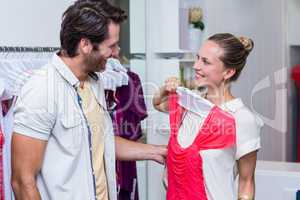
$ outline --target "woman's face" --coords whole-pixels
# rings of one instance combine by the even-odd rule
[[[196,63],[195,61],[194,65],[196,84],[199,86],[206,86],[210,87],[217,88],[223,83],[226,78],[226,73],[227,69],[224,67],[224,63],[219,59],[222,54],[223,54],[223,50],[219,47],[219,45],[212,41],[207,40],[202,46],[198,53]]]

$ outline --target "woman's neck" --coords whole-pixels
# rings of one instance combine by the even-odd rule
[[[216,88],[208,88],[207,94],[206,97],[207,99],[216,105],[222,105],[224,103],[234,99],[235,98],[231,93],[230,89],[230,85],[228,85],[222,84],[220,87]]]

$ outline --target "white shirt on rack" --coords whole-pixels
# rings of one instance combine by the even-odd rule
[[[116,91],[116,88],[126,85],[128,85],[129,77],[127,74],[127,69],[121,64],[119,60],[112,58],[107,59],[106,68],[105,72],[99,73],[102,77],[103,81],[103,86],[105,90],[109,90]]]
[[[12,197],[12,191],[10,179],[11,179],[11,140],[13,125],[13,106],[12,106],[4,117],[2,114],[2,104],[1,102],[4,100],[10,99],[13,97],[7,92],[6,88],[5,83],[2,79],[0,79],[0,126],[4,135],[3,157],[3,170],[4,174],[3,178],[4,180],[4,189],[5,199],[10,200]]]

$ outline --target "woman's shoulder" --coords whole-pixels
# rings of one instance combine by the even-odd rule
[[[229,102],[230,104],[230,111],[234,117],[235,118],[236,128],[236,135],[237,143],[236,158],[237,160],[249,153],[257,150],[261,148],[260,139],[261,129],[263,125],[263,122],[256,113],[252,111],[243,103],[241,99],[234,99],[233,102]]]
[[[261,127],[263,126],[263,122],[258,115],[249,109],[243,102],[241,98],[236,98],[224,104],[225,111],[227,109],[234,117],[236,121],[237,126],[254,126]]]

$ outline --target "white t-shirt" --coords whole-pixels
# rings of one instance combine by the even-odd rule
[[[229,112],[234,116],[236,123],[236,147],[218,150],[209,150],[201,151],[200,154],[203,160],[203,170],[208,199],[211,200],[230,200],[237,199],[237,188],[235,182],[237,173],[236,160],[238,160],[245,155],[260,148],[260,131],[263,124],[262,120],[253,114],[243,103],[241,99],[238,98],[222,104],[221,108]],[[201,116],[195,112],[188,110],[183,119],[178,135],[178,142],[182,147],[186,147],[192,144],[203,123],[205,117]]]

